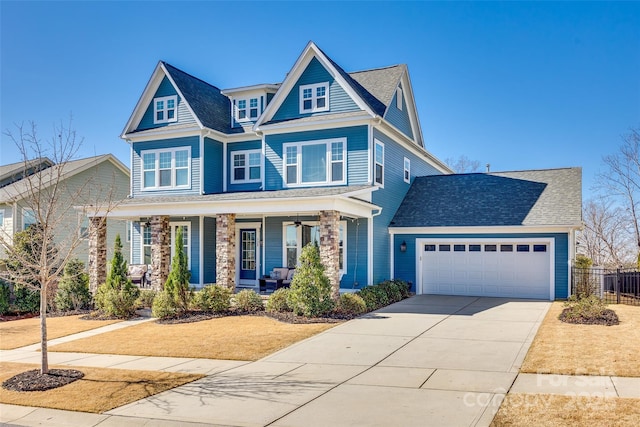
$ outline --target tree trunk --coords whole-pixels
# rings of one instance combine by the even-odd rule
[[[40,293],[41,302],[40,300],[40,317],[41,339],[41,374],[46,374],[49,372],[48,361],[47,338],[46,314],[47,306],[47,288],[43,283]]]

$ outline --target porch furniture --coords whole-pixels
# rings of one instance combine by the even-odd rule
[[[293,277],[295,273],[295,269],[283,267],[284,268],[275,268],[267,275],[259,279],[260,292],[266,292],[268,287],[273,289],[274,291],[280,288],[285,287],[289,287],[291,283]]]
[[[132,282],[138,286],[138,287],[143,288],[147,286],[148,278],[147,279],[148,267],[146,264],[133,264],[128,266],[128,275]]]

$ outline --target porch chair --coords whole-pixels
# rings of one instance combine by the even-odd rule
[[[142,288],[146,287],[147,281],[147,274],[148,266],[145,264],[133,264],[128,266],[128,275],[132,282],[138,286],[138,287]]]
[[[280,288],[285,287],[290,287],[291,282],[295,273],[295,268],[290,268],[283,267],[279,268],[274,268],[269,275],[265,276],[260,281],[260,291],[262,292],[267,290],[267,287],[272,287],[274,291]]]

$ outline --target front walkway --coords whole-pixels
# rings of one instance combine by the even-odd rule
[[[51,353],[51,363],[60,363],[57,358],[66,359],[63,363],[81,366],[107,366],[207,373],[205,378],[99,415],[5,405],[0,406],[0,422],[16,425],[36,425],[46,419],[47,425],[109,426],[136,425],[315,426],[338,425],[467,426],[488,426],[504,397],[514,384],[533,390],[535,386],[516,379],[519,367],[549,306],[550,302],[469,297],[417,296],[336,327],[253,363],[126,356]],[[0,360],[29,361],[18,356],[36,356],[31,351],[16,350],[0,353]]]

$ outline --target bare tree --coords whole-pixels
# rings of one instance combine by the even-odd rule
[[[579,251],[592,260],[595,266],[618,267],[632,262],[634,251],[634,242],[627,226],[628,222],[624,219],[623,210],[620,206],[614,206],[612,201],[602,198],[586,201],[583,207],[583,215],[584,227],[579,236]]]
[[[471,160],[463,154],[457,158],[459,159],[449,158],[445,158],[445,163],[453,170],[457,173],[472,173],[480,171],[480,162],[476,160]]]
[[[54,165],[25,176],[20,182],[20,189],[14,188],[10,194],[5,188],[1,189],[3,199],[12,200],[23,209],[30,209],[35,224],[30,227],[26,238],[31,245],[29,251],[20,250],[12,235],[0,233],[0,241],[6,249],[7,257],[20,265],[20,269],[9,269],[6,273],[11,282],[40,292],[41,366],[41,374],[48,374],[47,329],[47,291],[59,281],[64,273],[64,268],[75,255],[75,251],[83,240],[80,232],[81,222],[78,215],[88,215],[112,203],[112,193],[108,183],[98,183],[97,179],[89,178],[84,184],[70,185],[65,179],[67,166],[77,153],[82,141],[78,141],[69,121],[69,125],[54,126],[54,136],[47,141],[40,140],[35,123],[27,125],[16,125],[16,131],[6,130],[5,134],[12,140],[19,150],[26,170],[33,164],[33,159],[47,158],[53,161]]]
[[[636,249],[636,260],[640,266],[640,128],[635,128],[621,138],[623,142],[616,153],[604,157],[603,162],[607,167],[607,171],[598,175],[598,186],[609,197],[617,199],[623,208],[619,213],[632,231],[634,237]]]

